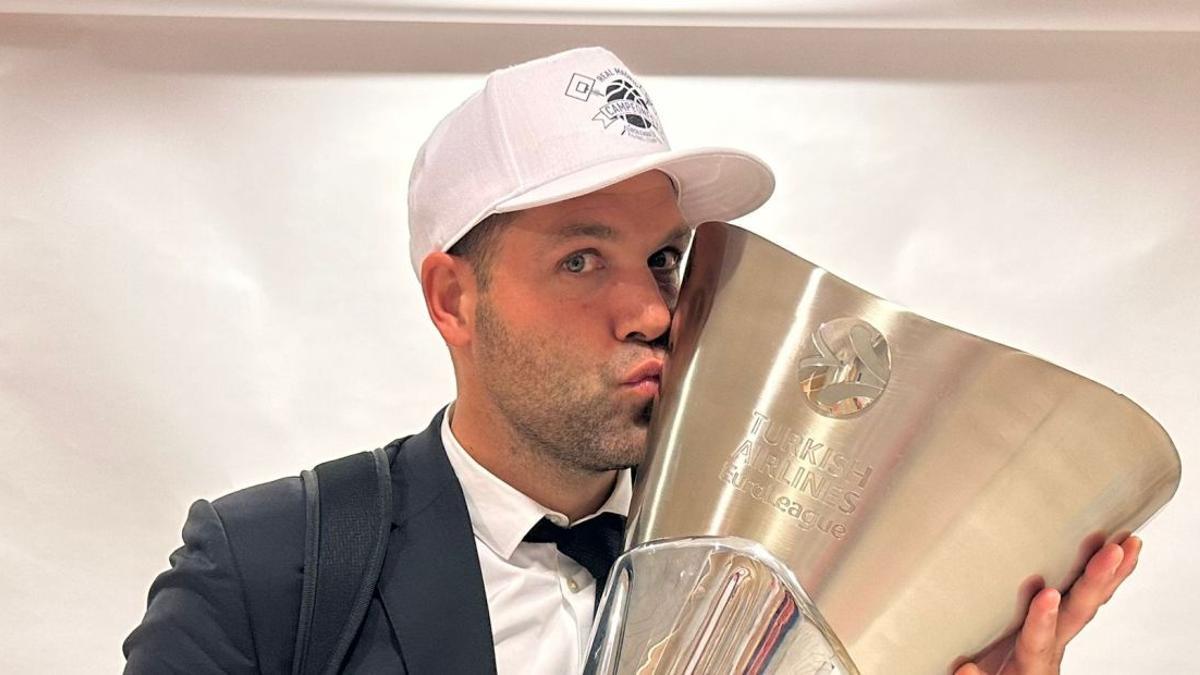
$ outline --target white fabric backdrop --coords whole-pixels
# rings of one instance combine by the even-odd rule
[[[604,43],[642,73],[675,145],[730,144],[761,154],[778,172],[777,196],[741,223],[861,286],[938,320],[1035,353],[1111,386],[1139,402],[1171,432],[1189,469],[1200,459],[1196,388],[1200,239],[1200,34],[1060,31],[540,27],[283,20],[0,16],[0,637],[0,672],[93,672],[120,667],[120,642],[141,617],[148,585],[175,546],[188,504],[413,432],[453,393],[448,358],[427,320],[406,256],[405,183],[414,151],[437,120],[478,85],[486,70],[571,46]],[[1177,498],[1144,532],[1147,544],[1140,570],[1070,651],[1066,673],[1190,672],[1200,660],[1195,614],[1200,583],[1199,494],[1187,476]]]

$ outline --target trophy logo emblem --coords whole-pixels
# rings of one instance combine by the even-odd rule
[[[887,341],[878,329],[861,319],[847,317],[835,319],[821,324],[811,337],[811,351],[799,361],[799,375],[807,400],[817,412],[828,417],[841,418],[858,414],[877,400],[887,386],[890,376],[890,356]]]

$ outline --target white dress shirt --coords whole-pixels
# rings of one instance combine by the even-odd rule
[[[594,613],[595,581],[587,570],[557,549],[554,543],[532,543],[522,541],[527,532],[543,517],[560,526],[574,525],[565,515],[542,506],[481,466],[455,438],[450,428],[451,410],[446,410],[441,427],[441,438],[453,469],[461,485],[472,525],[489,611],[498,675],[567,675],[581,672]],[[606,502],[594,513],[575,522],[583,522],[605,511],[627,516],[632,493],[631,471],[621,470],[614,488]]]

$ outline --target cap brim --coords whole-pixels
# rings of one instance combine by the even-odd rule
[[[679,207],[686,222],[692,225],[711,220],[729,221],[749,213],[761,206],[772,194],[775,184],[773,172],[761,159],[751,153],[729,148],[697,148],[656,153],[606,161],[558,178],[496,204],[490,211],[496,213],[515,211],[561,201],[589,193],[651,170],[661,170],[672,178],[679,189]],[[446,250],[471,228],[467,227],[444,246]]]

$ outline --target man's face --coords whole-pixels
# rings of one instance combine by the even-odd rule
[[[525,446],[571,471],[594,472],[636,465],[644,456],[650,409],[657,392],[666,336],[678,289],[680,259],[689,239],[670,180],[659,171],[651,171],[586,195],[522,212],[504,226],[493,244],[490,281],[478,299],[473,356],[481,383]]]

